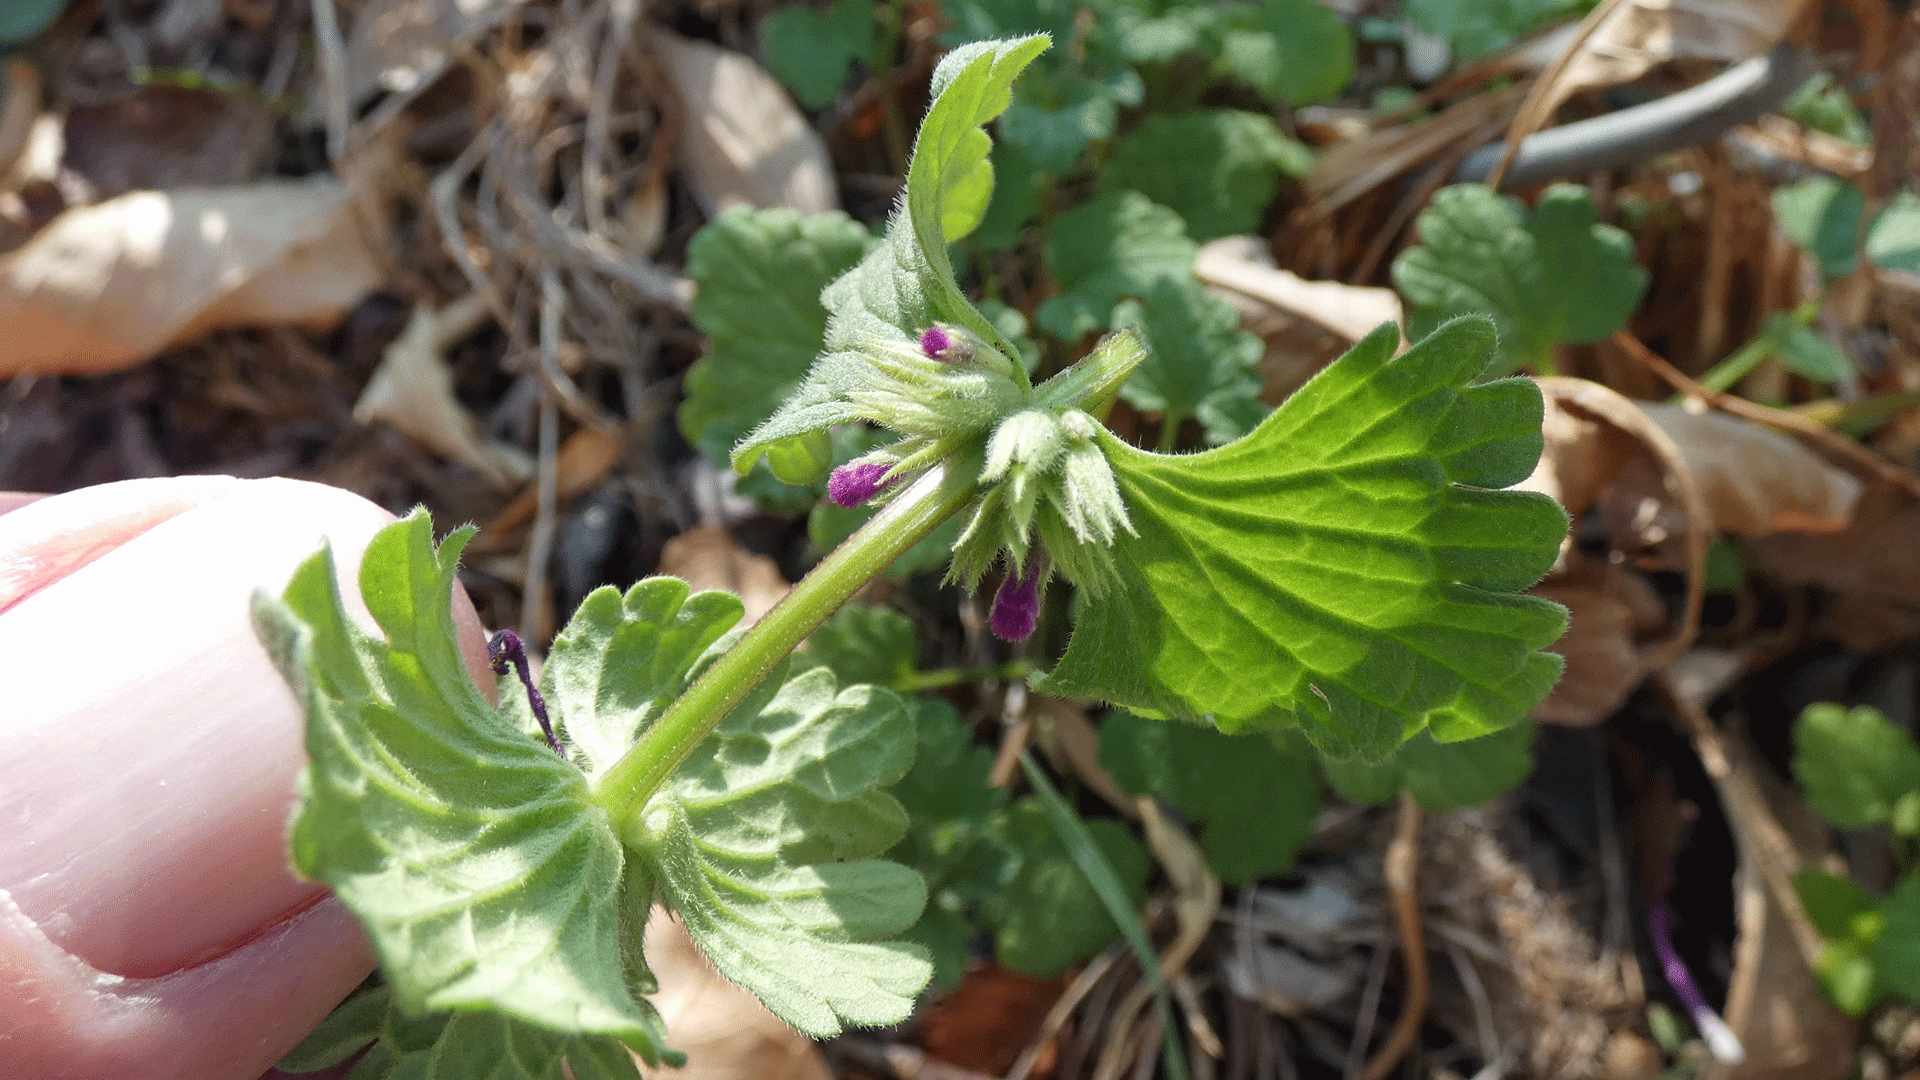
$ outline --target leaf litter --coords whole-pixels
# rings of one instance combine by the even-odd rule
[[[0,364],[0,486],[45,491],[160,471],[284,472],[355,488],[398,512],[423,501],[446,520],[500,521],[496,553],[462,573],[489,623],[520,625],[534,533],[593,580],[626,584],[660,568],[668,540],[690,535],[715,582],[769,597],[807,565],[806,529],[764,512],[706,534],[674,424],[675,380],[704,350],[689,238],[723,204],[849,209],[870,222],[894,194],[883,114],[914,118],[945,5],[908,5],[891,72],[849,47],[836,82],[794,105],[762,63],[757,8],[715,2],[671,37],[653,12],[611,1],[343,6],[337,78],[303,5],[230,5],[198,23],[157,4],[55,25],[31,60],[40,88],[11,76],[1,135],[33,128],[0,189],[10,333]],[[1491,788],[1530,765],[1535,778],[1488,807],[1435,815],[1421,831],[1419,887],[1433,1001],[1413,1055],[1426,1076],[1454,1067],[1543,1076],[1653,1076],[1665,1063],[1646,1006],[1667,996],[1657,969],[1638,970],[1633,924],[1652,887],[1632,881],[1630,810],[1696,805],[1732,827],[1693,829],[1680,857],[1728,862],[1719,897],[1672,895],[1698,956],[1726,963],[1709,981],[1748,1055],[1713,1075],[1891,1073],[1917,1056],[1896,1011],[1855,1032],[1826,1024],[1789,905],[1758,863],[1801,801],[1778,752],[1788,703],[1877,696],[1895,723],[1911,728],[1920,596],[1913,495],[1836,445],[1836,438],[1910,474],[1920,430],[1920,294],[1895,231],[1825,241],[1776,209],[1772,193],[1820,168],[1858,193],[1861,222],[1900,212],[1917,29],[1908,17],[1871,26],[1840,16],[1821,49],[1885,73],[1855,98],[1879,113],[1863,147],[1801,111],[1733,130],[1733,151],[1688,148],[1626,164],[1590,189],[1595,223],[1617,229],[1649,283],[1624,320],[1635,341],[1696,380],[1763,332],[1765,317],[1822,300],[1808,331],[1847,364],[1823,382],[1771,352],[1729,386],[1734,398],[1811,417],[1832,439],[1704,398],[1658,405],[1676,390],[1609,332],[1562,336],[1553,326],[1516,338],[1584,386],[1548,394],[1547,459],[1534,482],[1576,517],[1572,541],[1539,593],[1572,607],[1567,677],[1542,708],[1533,744],[1472,761]],[[1537,71],[1566,55],[1557,79],[1501,92],[1452,78],[1427,91],[1433,120],[1324,145],[1304,178],[1263,133],[1258,161],[1217,177],[1227,216],[1161,211],[1155,173],[1064,209],[1051,281],[1001,267],[1000,294],[1047,348],[1107,323],[1117,300],[1150,308],[1156,280],[1185,279],[1198,248],[1200,280],[1273,307],[1239,316],[1267,351],[1252,367],[1271,406],[1341,348],[1399,314],[1393,273],[1464,151],[1603,111],[1602,78],[1674,91],[1711,73],[1675,56],[1741,60],[1779,41],[1795,4],[1770,5],[1735,38],[1704,33],[1716,4],[1603,4],[1578,55],[1548,36],[1495,57],[1509,72]],[[1224,1075],[1345,1074],[1395,1025],[1405,992],[1380,860],[1392,832],[1391,812],[1365,808],[1401,788],[1405,763],[1378,776],[1328,770],[1334,797],[1305,823],[1293,880],[1264,874],[1232,886],[1175,980],[1218,1036]],[[1131,960],[1097,955],[1067,987],[1048,1053],[1061,1076],[1152,1058],[1127,1005],[1143,984]],[[1657,768],[1701,775],[1675,802],[1610,783],[1637,715],[1696,738],[1700,712],[1747,733],[1718,767],[1685,740]],[[880,590],[923,629],[918,667],[989,669],[981,617],[904,583]],[[1161,945],[1192,939],[1205,879],[1189,859],[1161,879],[1146,915]],[[823,1067],[723,1001],[717,1027],[767,1032],[731,1066],[740,1076]],[[1156,787],[1160,858],[1209,843],[1210,807]],[[429,388],[353,414],[396,349],[425,356]],[[1116,405],[1114,426],[1151,447],[1166,393]],[[969,720],[1000,715],[1005,687],[982,677],[948,693]],[[1077,213],[1130,263],[1121,275],[1072,244]],[[1261,75],[1204,103],[1243,116],[1273,84]],[[1693,714],[1665,698],[1664,680],[1712,668]],[[1211,374],[1176,437],[1198,450]],[[314,147],[323,116],[344,117],[337,161]],[[976,1050],[1031,1038],[989,1025],[967,1036]],[[408,327],[460,304],[462,334]],[[1284,134],[1315,89],[1275,111]],[[558,589],[546,624],[585,594]],[[138,108],[203,125],[141,123]],[[1585,796],[1550,789],[1571,767]],[[1819,832],[1802,860],[1834,860]],[[842,1075],[864,1059],[828,1050]],[[1804,1017],[1798,1035],[1762,1018]],[[1122,105],[1114,132],[1141,130]],[[213,72],[204,86],[166,71]]]

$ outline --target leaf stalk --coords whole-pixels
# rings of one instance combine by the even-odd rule
[[[702,741],[812,631],[865,584],[975,497],[979,484],[936,464],[823,560],[693,683],[601,778],[594,797],[608,812],[617,831],[625,835],[650,799]]]

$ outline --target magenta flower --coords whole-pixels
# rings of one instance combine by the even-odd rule
[[[1018,572],[1007,576],[996,593],[988,624],[995,635],[1010,642],[1023,641],[1031,636],[1035,628],[1040,607],[1039,592],[1041,570],[1037,559],[1024,574]]]
[[[884,461],[854,461],[834,469],[828,480],[827,491],[829,498],[840,507],[849,508],[860,506],[892,482],[885,476],[892,465]]]
[[[958,362],[970,359],[971,349],[965,342],[952,332],[937,325],[927,327],[922,333],[920,339],[920,347],[926,356],[943,361]]]

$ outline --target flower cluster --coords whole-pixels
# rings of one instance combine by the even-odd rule
[[[1112,576],[1111,545],[1120,533],[1134,531],[1101,443],[1102,425],[1081,407],[1104,401],[1139,361],[1138,339],[1116,334],[1079,364],[1038,388],[1027,390],[1012,359],[964,329],[937,324],[921,331],[914,351],[892,342],[874,342],[865,353],[873,366],[867,381],[843,394],[862,417],[906,436],[901,441],[836,468],[827,481],[828,498],[842,507],[858,506],[893,489],[895,482],[939,460],[972,461],[983,490],[955,547],[949,578],[973,589],[997,560],[1005,557],[1007,579],[997,594],[990,625],[1000,637],[1018,641],[1032,633],[1044,584],[1056,572],[1098,595]]]

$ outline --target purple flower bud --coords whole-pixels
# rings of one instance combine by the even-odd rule
[[[1040,607],[1038,587],[1041,573],[1039,561],[1035,560],[1024,573],[1013,573],[1003,581],[996,594],[989,618],[989,625],[995,635],[1010,642],[1023,641],[1031,636],[1035,628]]]
[[[922,333],[920,339],[920,346],[924,354],[931,358],[952,362],[961,362],[971,358],[971,349],[961,338],[945,328],[936,325],[927,327]]]
[[[884,478],[891,465],[883,461],[854,461],[834,469],[829,478],[827,488],[829,498],[836,504],[844,508],[852,508],[863,504],[892,482]]]

